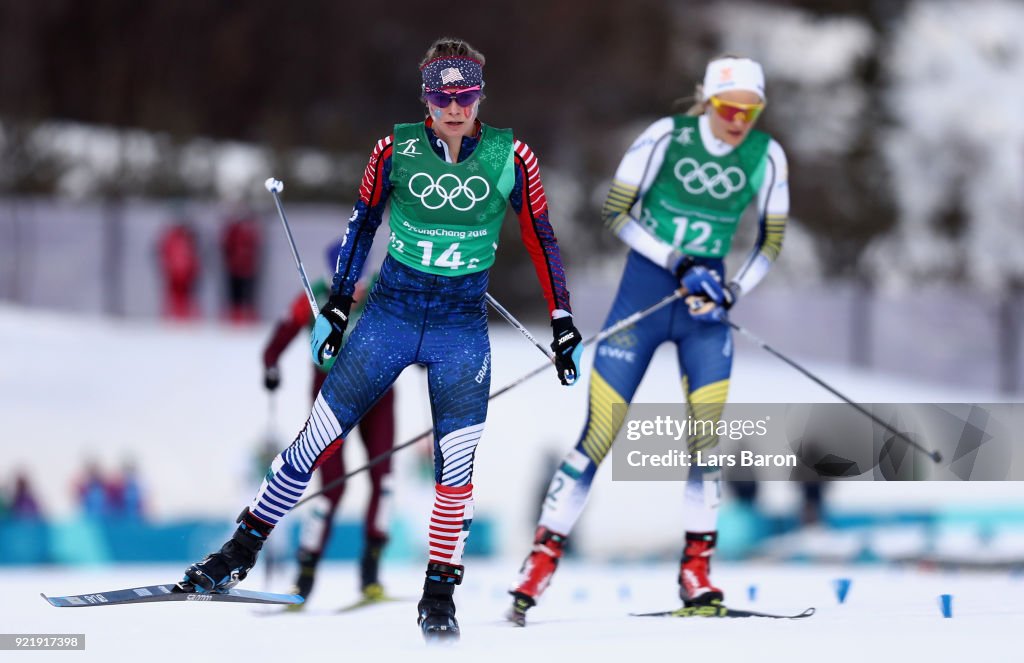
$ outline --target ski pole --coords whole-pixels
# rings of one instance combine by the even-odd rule
[[[554,357],[551,352],[538,342],[522,324],[506,309],[493,297],[489,293],[485,293],[485,297],[488,303],[528,340],[544,354],[550,362],[554,363]]]
[[[743,327],[729,320],[728,325],[747,338],[762,349],[777,357],[807,377],[869,418],[874,422],[889,431],[897,438],[925,454],[936,463],[941,462],[942,456],[938,450],[930,450],[918,443],[910,439],[903,433],[897,430],[859,404],[850,399],[803,367],[770,346],[758,337]]]
[[[584,346],[600,342],[652,314],[677,300],[686,294],[686,289],[679,288],[652,305],[628,316],[582,342]],[[380,454],[369,460],[366,464],[323,486],[320,490],[305,497],[296,503],[294,508],[345,482],[350,478],[375,466],[400,451],[430,436],[433,432],[433,427],[419,435]],[[551,368],[550,363],[537,367],[489,395],[488,402],[518,386],[529,379]]]
[[[276,437],[277,429],[276,403],[275,392],[272,391],[268,393],[268,408],[267,431],[267,437],[270,438],[275,435]]]
[[[284,228],[295,263],[299,272],[304,289],[311,309],[315,317],[319,315],[319,309],[296,246],[289,224],[287,220],[279,194],[284,190],[283,182],[272,177],[266,180],[264,185],[273,197],[277,211]]]
[[[636,312],[612,325],[593,336],[582,341],[581,345],[586,346],[598,343],[634,324],[673,302],[686,294],[686,290],[681,288],[674,291],[646,309]],[[536,368],[491,394],[489,398],[493,399],[535,376],[548,369],[548,364]]]

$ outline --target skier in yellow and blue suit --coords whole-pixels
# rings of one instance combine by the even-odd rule
[[[511,592],[515,600],[508,618],[524,626],[526,613],[550,583],[568,537],[584,507],[596,471],[622,424],[622,417],[613,415],[612,404],[630,403],[657,347],[668,340],[676,345],[684,393],[693,419],[718,421],[727,397],[734,350],[726,312],[765,276],[780,250],[789,207],[787,162],[781,146],[766,133],[752,129],[766,102],[762,66],[747,58],[723,57],[709,62],[696,106],[687,114],[660,118],[637,138],[621,161],[601,214],[609,228],[630,247],[625,270],[605,326],[652,305],[682,285],[692,295],[649,316],[598,345],[590,380],[588,417],[581,437],[556,470],[543,506],[532,549]],[[685,541],[679,575],[680,596],[687,605],[722,601],[723,593],[709,581],[709,562],[716,545],[719,473],[691,467],[684,494]],[[724,262],[743,211],[756,199],[761,233],[752,252],[733,280],[726,281]],[[711,449],[719,441],[716,435],[689,437],[689,452]]]

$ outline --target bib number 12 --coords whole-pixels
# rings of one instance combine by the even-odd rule
[[[705,253],[709,250],[706,243],[712,234],[712,228],[710,223],[700,220],[691,223],[688,217],[674,217],[673,221],[676,227],[672,244],[677,248],[684,248]],[[720,240],[716,240],[711,251],[718,252],[720,245]],[[686,237],[692,231],[697,234],[684,244]]]

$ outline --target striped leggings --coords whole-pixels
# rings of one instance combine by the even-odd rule
[[[249,511],[273,526],[299,501],[315,469],[340,447],[341,440],[392,384],[404,368],[415,363],[427,367],[430,401],[434,425],[435,500],[429,533],[430,561],[459,565],[473,515],[472,478],[475,451],[485,425],[490,382],[490,351],[483,297],[487,283],[486,273],[457,277],[441,277],[416,271],[388,258],[384,263],[365,310],[334,365],[314,403],[309,419],[292,444],[276,457]]]

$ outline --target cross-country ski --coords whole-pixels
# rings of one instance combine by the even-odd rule
[[[148,586],[84,594],[64,596],[40,595],[54,607],[90,607],[176,601],[199,602],[221,602],[298,605],[303,602],[302,596],[288,594],[280,594],[233,588],[217,592],[198,592],[184,589],[178,584],[162,584]]]

